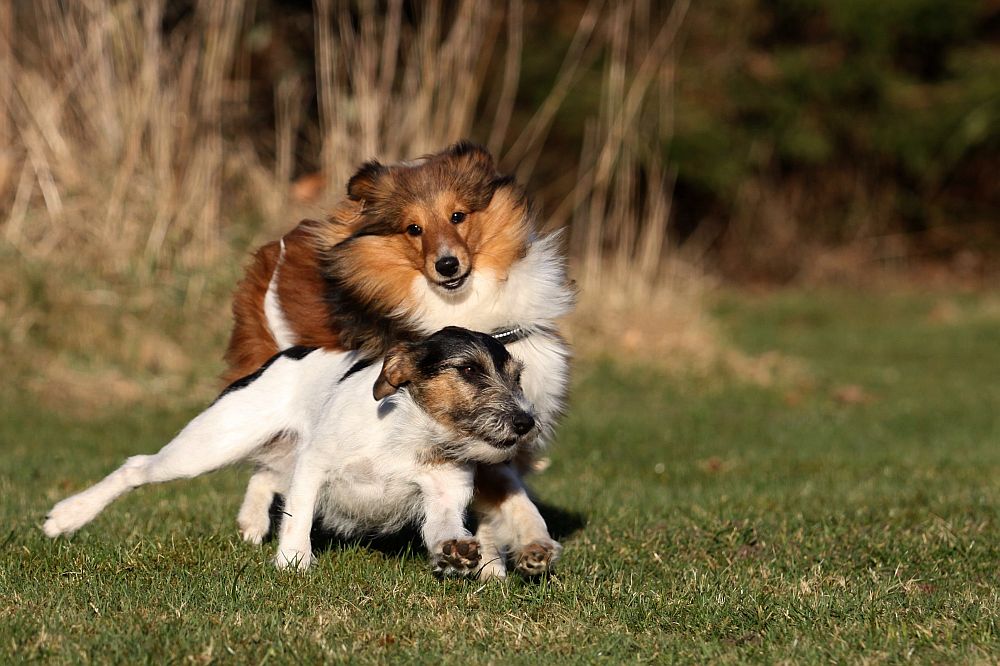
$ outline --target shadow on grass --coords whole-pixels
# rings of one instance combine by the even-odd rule
[[[414,527],[408,527],[396,533],[385,535],[370,535],[346,537],[315,524],[310,535],[314,551],[319,552],[359,547],[372,550],[391,557],[407,558],[424,552],[424,547],[419,530]],[[535,500],[535,503],[546,522],[552,537],[559,541],[566,539],[582,529],[587,523],[586,515]],[[277,534],[283,516],[284,501],[282,495],[275,495],[269,510],[271,525],[269,540]],[[475,533],[475,523],[471,529]]]
[[[582,513],[561,508],[554,505],[542,502],[536,499],[535,503],[546,522],[552,537],[558,541],[568,538],[583,529],[587,524],[587,516]]]

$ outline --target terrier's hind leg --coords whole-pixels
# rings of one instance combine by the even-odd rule
[[[270,510],[276,494],[283,494],[287,491],[291,475],[295,465],[296,443],[296,436],[292,433],[283,432],[253,454],[252,458],[258,465],[248,484],[242,504],[237,517],[237,522],[242,538],[249,543],[260,545],[270,532],[271,522]]]
[[[496,526],[491,519],[494,516],[478,510],[479,525],[475,537],[479,542],[482,555],[482,561],[477,576],[480,580],[501,579],[505,578],[507,574],[504,549],[497,539]]]
[[[63,500],[55,505],[49,513],[43,527],[44,533],[51,538],[64,534],[73,533],[95,518],[106,506],[119,496],[140,485],[146,483],[146,470],[149,459],[154,456],[140,455],[129,458],[123,465],[100,482],[82,492]]]
[[[281,490],[279,476],[275,471],[265,468],[256,471],[249,481],[246,493],[237,518],[237,523],[243,540],[249,543],[257,545],[261,544],[270,531],[270,508],[276,494]]]
[[[280,570],[292,567],[302,571],[310,567],[312,559],[312,551],[310,533],[314,518],[317,499],[323,485],[326,481],[326,472],[321,465],[306,456],[297,460],[290,482],[285,502],[284,515],[279,532],[278,549],[275,559],[275,564]]]
[[[275,386],[264,377],[257,383],[222,397],[188,424],[174,439],[156,454],[130,457],[120,468],[92,487],[60,502],[51,510],[42,529],[49,538],[74,532],[92,520],[112,501],[129,490],[147,484],[197,476],[247,458],[259,446],[273,437],[277,431],[292,431],[294,426],[287,400],[275,400],[273,396]]]

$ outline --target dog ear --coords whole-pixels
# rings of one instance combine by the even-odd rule
[[[445,152],[453,157],[463,159],[475,164],[485,170],[495,172],[493,155],[483,146],[467,140],[463,140],[450,146]]]
[[[368,201],[374,199],[379,187],[381,179],[389,173],[389,168],[374,159],[365,163],[348,181],[347,192],[350,199],[356,201]]]
[[[463,140],[451,146],[445,151],[458,171],[484,183],[489,183],[499,177],[492,154],[484,147],[478,144]]]
[[[468,141],[462,141],[449,147],[445,152],[449,156],[457,174],[456,186],[462,196],[474,210],[483,210],[488,206],[496,189],[504,180],[497,172],[493,157],[485,147]]]
[[[415,371],[409,347],[404,343],[392,347],[386,354],[381,371],[373,387],[373,395],[375,400],[379,401],[388,396],[393,394],[400,388],[412,381]]]

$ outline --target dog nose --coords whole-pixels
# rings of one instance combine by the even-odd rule
[[[459,260],[454,256],[446,256],[436,260],[435,267],[437,272],[446,277],[454,276],[458,272],[459,266]]]
[[[520,412],[515,414],[512,421],[515,432],[519,435],[523,435],[529,432],[535,425],[535,420],[531,415],[525,412]]]

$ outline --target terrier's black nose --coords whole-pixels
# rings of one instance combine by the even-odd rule
[[[519,435],[523,435],[529,432],[535,425],[535,420],[531,415],[525,412],[520,412],[515,414],[512,421],[515,432]]]
[[[455,275],[459,268],[459,260],[454,256],[449,255],[438,259],[435,264],[436,271],[447,278]]]

